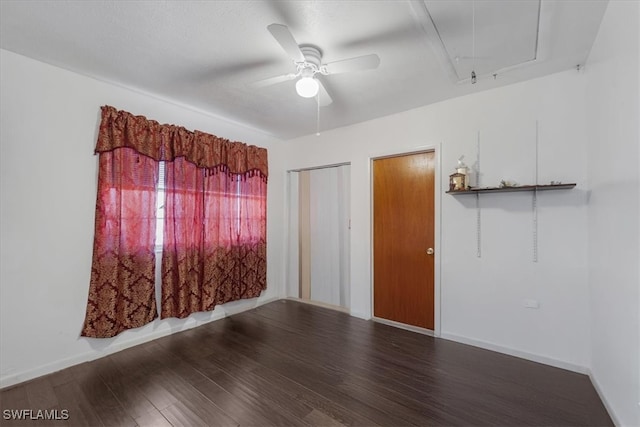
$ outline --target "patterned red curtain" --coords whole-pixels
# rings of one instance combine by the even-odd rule
[[[157,317],[154,286],[155,278],[155,214],[159,161],[165,161],[166,184],[165,222],[162,264],[162,317],[185,317],[193,312],[211,310],[218,304],[238,299],[256,297],[266,286],[266,213],[267,153],[265,149],[172,125],[166,125],[104,105],[96,149],[100,164],[92,272],[86,318],[81,335],[91,337],[111,337],[126,329],[138,327],[150,322]]]
[[[93,256],[90,287],[86,315],[82,335],[89,337],[112,337],[126,329],[143,326],[157,317],[155,294],[155,258],[154,247],[155,233],[156,189],[158,162],[145,156],[130,148],[122,148],[100,154]]]
[[[212,310],[216,305],[239,299],[257,297],[266,286],[266,178],[257,173],[233,174],[223,167],[211,169],[200,168],[181,158],[165,165],[166,181],[165,220],[162,260],[162,317],[185,317],[194,312]]]

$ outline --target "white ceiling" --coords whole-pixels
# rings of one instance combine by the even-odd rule
[[[607,2],[598,0],[550,1],[527,0],[369,1],[130,1],[0,0],[0,47],[14,52],[93,77],[160,96],[249,126],[284,139],[316,132],[316,100],[298,97],[293,80],[258,89],[249,86],[251,82],[296,71],[293,63],[265,27],[272,23],[286,24],[298,43],[316,45],[324,52],[323,63],[374,53],[381,57],[378,69],[322,77],[333,103],[320,109],[320,130],[326,130],[399,112],[458,96],[549,74],[584,64],[599,27]],[[470,84],[471,70],[477,72],[477,84]]]

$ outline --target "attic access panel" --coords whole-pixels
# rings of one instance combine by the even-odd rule
[[[460,81],[468,80],[474,69],[478,76],[489,75],[503,69],[513,67],[536,59],[539,33],[540,0],[521,0],[515,1],[493,0],[451,0],[447,1],[425,0],[425,4],[450,61]],[[472,29],[475,14],[475,33]],[[474,32],[475,34],[475,62],[474,57]]]

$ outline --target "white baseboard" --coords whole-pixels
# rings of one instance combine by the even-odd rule
[[[296,297],[286,297],[285,299],[302,303],[316,306],[333,310],[338,311],[349,314],[349,309],[344,307],[321,302],[304,299]]]
[[[622,426],[622,424],[616,415],[608,401],[600,386],[598,382],[591,371],[589,369],[588,375],[590,379],[592,384],[604,406],[615,426]]]
[[[372,318],[370,314],[368,313],[356,311],[350,311],[349,314],[354,317],[365,320],[371,320]]]
[[[187,330],[246,311],[250,310],[258,306],[276,301],[280,298],[276,296],[264,299],[259,299],[252,304],[248,304],[243,300],[233,303],[226,307],[227,304],[220,306],[221,310],[211,312],[211,317],[205,320],[198,320],[194,318],[187,318],[178,327],[174,326],[166,327],[152,331],[141,336],[137,336],[130,339],[115,343],[102,350],[91,351],[76,355],[5,376],[0,379],[0,389],[8,387],[82,363],[98,359],[134,346],[142,344],[175,333]]]
[[[589,368],[587,367],[540,355],[502,346],[496,344],[448,333],[441,333],[441,338],[493,351],[513,356],[551,366],[579,373],[584,374],[589,374]]]

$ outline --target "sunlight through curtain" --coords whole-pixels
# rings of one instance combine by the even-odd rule
[[[167,164],[166,172],[167,180],[165,220],[162,262],[162,317],[185,317],[194,312],[212,310],[216,305],[239,299],[257,297],[266,286],[266,180],[255,174],[232,174],[224,168],[203,169],[181,159]]]
[[[92,337],[111,337],[127,329],[143,326],[157,317],[157,311],[154,291],[155,277],[155,255],[154,251],[155,231],[156,187],[158,163],[129,147],[100,154],[93,257],[90,288],[85,323],[81,335]]]

